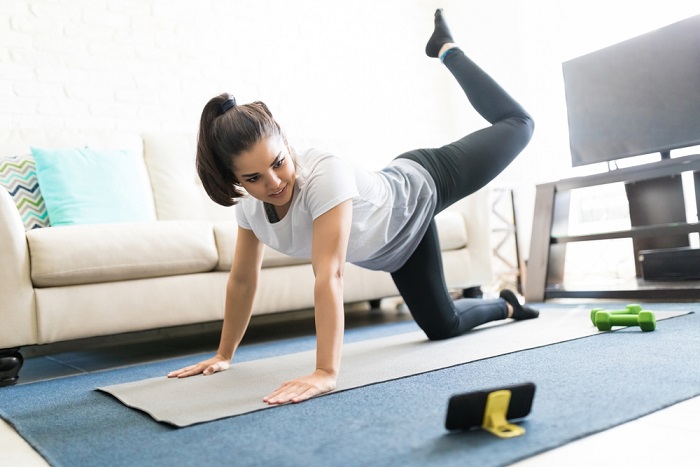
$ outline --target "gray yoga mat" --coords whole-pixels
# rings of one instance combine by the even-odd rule
[[[509,320],[489,323],[459,337],[442,341],[428,341],[423,332],[413,332],[344,345],[341,371],[336,392],[413,375],[496,356],[589,336],[599,332],[591,323],[588,308],[573,309],[543,309],[538,319],[518,322]],[[181,427],[270,408],[261,398],[277,388],[282,382],[311,372],[315,365],[315,350],[235,364],[227,371],[208,376],[198,376],[182,379],[170,379],[166,376],[97,388],[112,395],[127,406],[143,411],[158,421]],[[685,314],[687,312],[656,312],[657,320]]]

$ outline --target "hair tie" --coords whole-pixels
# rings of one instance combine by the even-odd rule
[[[220,105],[220,107],[222,114],[226,112],[231,108],[235,106],[236,106],[236,102],[235,98],[229,98]]]

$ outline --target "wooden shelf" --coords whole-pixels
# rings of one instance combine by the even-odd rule
[[[645,281],[640,278],[635,281],[619,282],[612,284],[567,284],[551,285],[547,287],[545,292],[548,299],[563,298],[620,299],[641,299],[653,301],[700,299],[700,281]]]
[[[537,185],[533,226],[525,287],[525,299],[530,302],[540,302],[550,298],[624,298],[654,300],[700,299],[700,281],[646,282],[640,278],[627,283],[565,285],[563,279],[566,245],[575,242],[630,238],[634,240],[684,235],[700,231],[700,223],[675,222],[671,223],[645,223],[625,230],[573,235],[555,235],[554,232],[568,232],[568,223],[570,190],[622,182],[642,182],[673,176],[690,171],[695,173],[697,203],[700,207],[700,154],[696,154],[592,175]],[[674,206],[673,201],[660,206]],[[639,203],[639,198],[629,198]],[[651,198],[652,203],[657,199]]]
[[[672,224],[662,224],[650,226],[643,226],[633,227],[627,230],[606,232],[593,234],[584,234],[568,236],[559,236],[553,235],[551,238],[551,243],[556,244],[561,244],[574,242],[587,241],[604,240],[624,238],[637,238],[656,237],[666,234],[687,234],[695,232],[700,232],[700,223],[674,223]]]

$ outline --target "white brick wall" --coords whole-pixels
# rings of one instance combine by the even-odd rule
[[[427,0],[308,0],[293,2],[286,0],[0,0],[0,128],[75,128],[150,131],[196,131],[201,109],[208,99],[226,90],[235,94],[240,102],[264,100],[286,129],[292,143],[297,146],[314,145],[365,161],[368,166],[380,167],[401,152],[415,147],[442,144],[452,137],[446,86],[450,77],[437,62],[424,56],[423,47],[432,30],[432,14],[438,2]]]

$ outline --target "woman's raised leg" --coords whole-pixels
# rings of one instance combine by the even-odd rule
[[[468,135],[457,141],[441,148],[410,151],[398,157],[412,159],[424,166],[434,179],[438,193],[437,212],[483,187],[500,173],[519,154],[529,141],[533,130],[533,122],[528,113],[489,76],[453,45],[452,37],[440,9],[435,13],[435,30],[426,47],[428,56],[439,57],[455,77],[473,106],[491,125]],[[491,300],[464,299],[452,301],[445,283],[437,230],[433,221],[415,252],[401,268],[392,274],[393,280],[417,323],[430,339],[443,339],[459,335],[481,324],[495,320],[511,317],[515,319],[529,319],[538,317],[538,311],[521,305],[513,292],[502,290],[500,298]]]
[[[506,91],[457,47],[454,43],[441,10],[435,12],[435,29],[426,47],[426,54],[436,57],[440,50],[445,50],[440,58],[455,78],[473,107],[491,125],[440,148],[414,150],[398,157],[412,159],[424,166],[435,180],[438,192],[437,212],[485,186],[508,166],[530,141],[534,127],[533,119]]]

